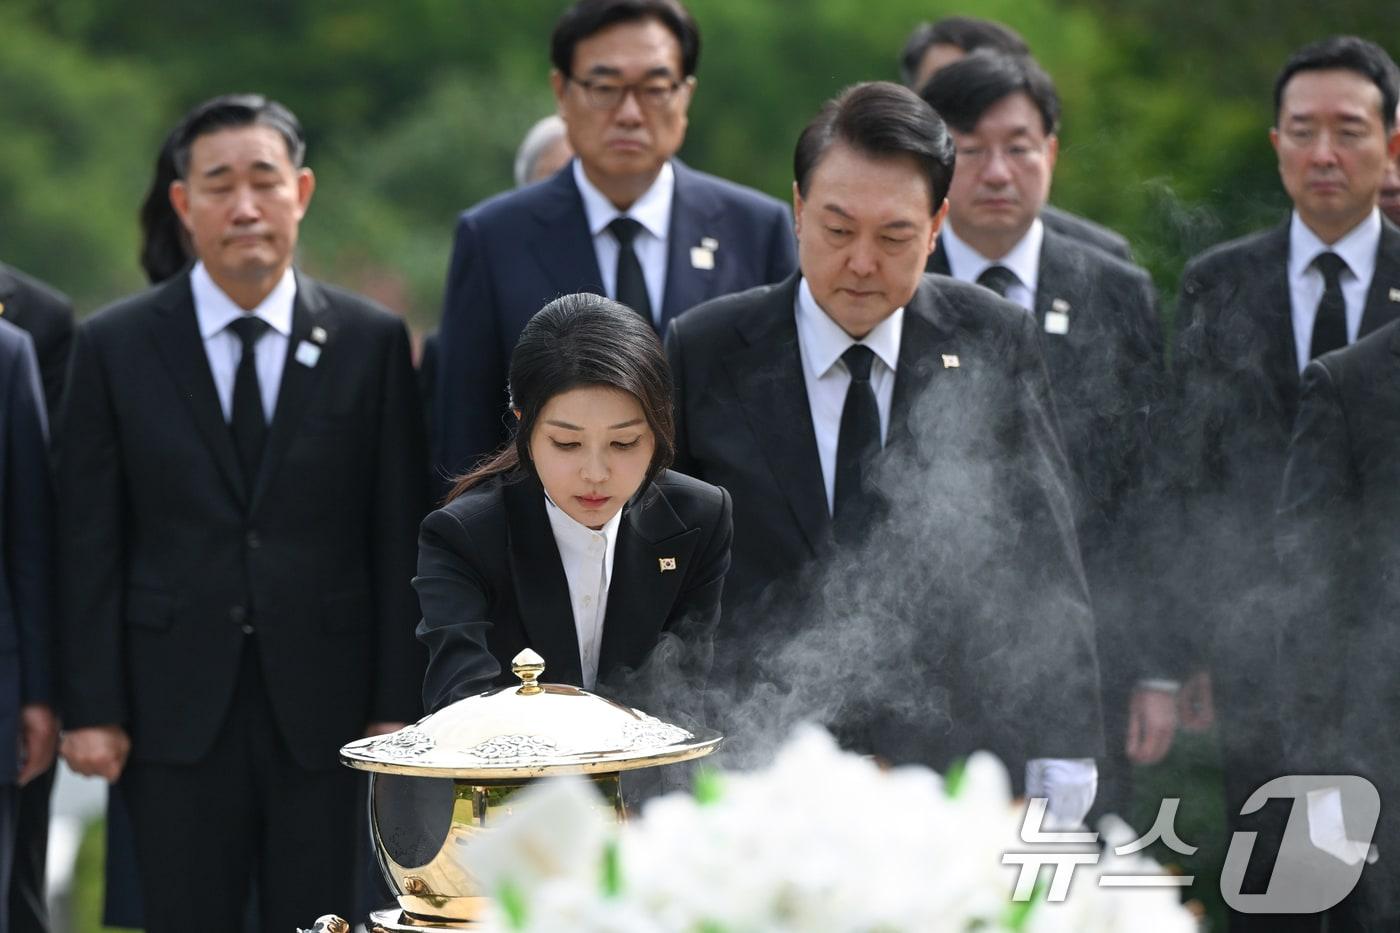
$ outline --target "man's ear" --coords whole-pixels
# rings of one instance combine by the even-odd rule
[[[178,179],[171,182],[168,191],[169,201],[176,214],[187,231],[190,231],[189,214],[189,193],[187,183]]]
[[[798,183],[794,180],[792,189],[794,224],[794,230],[796,235],[800,236],[803,208],[804,204]]]
[[[934,215],[928,244],[926,254],[930,256],[936,247],[938,235],[946,219],[947,214],[949,210],[949,201],[945,198],[939,209]]]

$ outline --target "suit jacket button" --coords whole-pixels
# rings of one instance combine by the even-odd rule
[[[246,546],[253,551],[260,547],[260,539],[256,531],[251,530],[246,533],[245,540]]]
[[[241,626],[245,624],[247,617],[247,613],[244,606],[238,605],[230,608],[228,614],[229,621],[233,624]]]
[[[255,633],[255,629],[253,625],[245,623],[241,626],[241,630],[244,635],[252,635]]]

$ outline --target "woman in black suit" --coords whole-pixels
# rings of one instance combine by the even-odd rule
[[[516,427],[513,439],[492,458],[457,480],[445,506],[427,516],[420,529],[417,589],[423,616],[416,633],[431,652],[423,696],[430,711],[493,686],[513,683],[509,662],[527,646],[546,658],[546,680],[593,689],[597,683],[617,684],[640,666],[668,632],[680,637],[683,653],[702,658],[718,615],[732,532],[730,499],[725,490],[666,469],[674,450],[672,384],[665,355],[649,324],[627,307],[596,295],[576,294],[553,300],[530,320],[513,351],[509,384]]]

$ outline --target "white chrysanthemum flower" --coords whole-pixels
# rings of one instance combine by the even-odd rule
[[[1025,808],[1013,805],[1009,776],[996,758],[980,753],[969,758],[953,793],[929,768],[903,767],[886,771],[865,758],[844,752],[819,728],[803,727],[764,771],[723,776],[718,799],[703,803],[682,793],[651,800],[640,816],[622,827],[601,828],[578,814],[595,811],[584,782],[556,783],[531,794],[472,861],[492,884],[510,884],[517,917],[498,908],[484,929],[528,933],[561,928],[586,933],[915,933],[1007,932],[1019,913],[1021,933],[1190,933],[1196,926],[1173,888],[1100,888],[1097,880],[1102,873],[1148,875],[1162,871],[1141,855],[1121,858],[1108,851],[1101,866],[1077,868],[1067,901],[1016,906],[1010,899],[1020,866],[1002,864],[1002,854],[1025,848],[1019,837]],[[1131,831],[1119,822],[1104,829],[1120,845]]]

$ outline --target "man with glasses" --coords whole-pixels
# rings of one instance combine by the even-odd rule
[[[559,18],[551,40],[552,86],[576,159],[541,184],[492,198],[464,213],[459,220],[446,289],[434,410],[435,463],[444,474],[462,472],[505,440],[506,380],[511,351],[525,322],[548,301],[563,293],[589,291],[615,298],[637,311],[660,331],[674,316],[704,300],[784,278],[797,267],[790,217],[784,204],[757,192],[693,170],[673,157],[684,140],[700,45],[698,26],[677,0],[580,0]]]
[[[1154,289],[1148,273],[1054,229],[1040,217],[1049,194],[1058,147],[1059,100],[1050,77],[1029,57],[980,50],[938,70],[921,93],[947,123],[956,146],[956,168],[948,196],[949,214],[928,268],[985,286],[1023,307],[1035,317],[1075,484],[1079,539],[1097,620],[1108,753],[1101,796],[1105,807],[1125,812],[1128,763],[1152,764],[1168,753],[1175,730],[1176,671],[1167,656],[1172,645],[1151,619],[1143,565],[1147,460],[1146,425],[1163,387],[1163,360]]]

